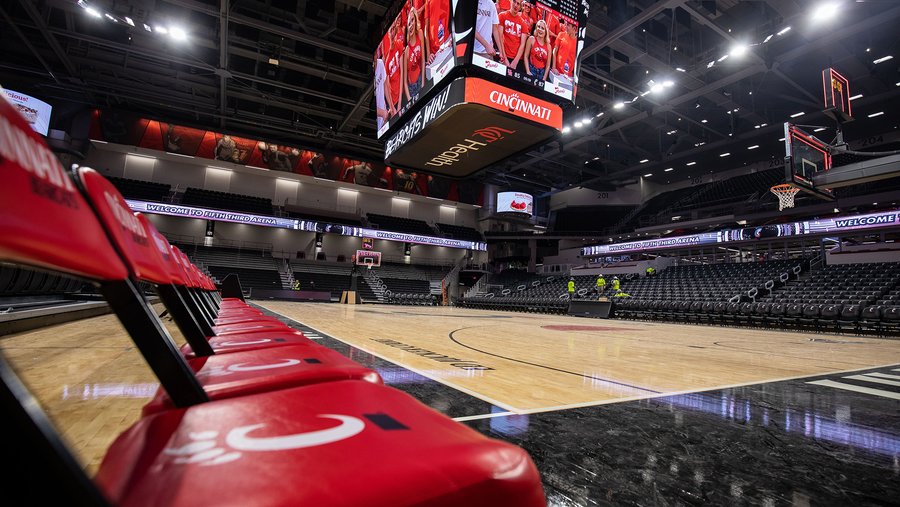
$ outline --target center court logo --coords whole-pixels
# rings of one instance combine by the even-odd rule
[[[493,103],[504,107],[510,112],[514,112],[518,111],[537,118],[549,121],[551,116],[551,109],[529,101],[520,97],[518,93],[508,94],[495,89],[489,95],[489,100]]]

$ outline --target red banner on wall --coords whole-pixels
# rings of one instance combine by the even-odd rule
[[[444,178],[388,167],[382,164],[345,157],[336,154],[282,145],[166,123],[112,110],[96,110],[92,116],[91,137],[97,140],[233,163],[262,169],[288,172],[371,187],[398,191],[471,204],[483,205],[483,186],[476,182],[454,181]]]

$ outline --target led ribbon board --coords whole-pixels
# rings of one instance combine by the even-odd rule
[[[396,241],[452,248],[485,251],[487,247],[486,243],[451,239],[369,229],[344,225],[296,219],[289,219],[227,211],[126,199],[130,208],[136,212],[227,222],[238,223],[311,232],[320,232],[350,236]]]
[[[633,252],[719,244],[737,241],[759,240],[776,237],[809,235],[813,234],[834,233],[896,226],[900,221],[900,211],[894,211],[852,216],[845,216],[816,220],[803,221],[737,229],[726,229],[714,232],[683,236],[584,247],[581,252],[585,256],[594,256]]]

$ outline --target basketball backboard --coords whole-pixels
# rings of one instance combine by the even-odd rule
[[[369,250],[356,250],[355,260],[356,264],[367,267],[368,268],[381,266],[381,252]]]
[[[834,200],[834,195],[831,189],[819,187],[813,181],[815,176],[832,168],[832,160],[828,144],[793,124],[786,122],[784,126],[785,158],[785,183],[790,183],[805,192],[826,200]]]

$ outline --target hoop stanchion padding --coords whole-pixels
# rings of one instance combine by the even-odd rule
[[[3,179],[0,185],[0,260],[46,268],[92,279],[113,280],[124,280],[127,275],[126,268],[108,241],[104,232],[90,208],[54,155],[47,147],[43,140],[5,98],[0,97],[0,173]]]
[[[366,382],[339,381],[207,403],[184,409],[168,411],[142,419],[119,437],[108,450],[95,479],[116,506],[196,506],[215,505],[373,507],[436,506],[545,506],[539,475],[526,452],[517,447],[488,438],[444,416],[395,389]]]
[[[790,184],[782,184],[780,185],[776,185],[770,188],[770,191],[778,197],[779,201],[779,211],[788,208],[793,208],[795,195],[799,192],[800,189]]]
[[[195,372],[200,383],[211,400],[218,400],[323,382],[346,380],[359,380],[378,383],[383,383],[378,373],[351,360],[336,351],[311,343],[307,345],[297,345],[262,349],[190,359],[188,363]],[[152,401],[143,407],[143,415],[147,415],[175,408],[165,391],[160,388]]]

